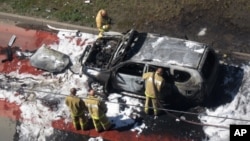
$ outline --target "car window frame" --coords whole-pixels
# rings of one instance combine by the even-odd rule
[[[138,64],[143,65],[142,69],[143,68],[141,72],[140,71],[139,75],[135,75],[133,76],[138,76],[142,77],[143,73],[144,73],[145,67],[146,65],[144,63],[132,62],[128,62],[120,64],[119,65],[114,68],[116,69],[112,69],[114,73],[115,70],[116,75],[118,73],[122,73],[118,71],[120,70],[119,69],[125,66],[125,65],[134,64]],[[124,73],[122,74],[133,75],[130,73],[131,74],[125,73]],[[134,70],[133,68],[132,70]]]
[[[172,77],[174,82],[180,83],[184,83],[190,80],[192,77],[191,73],[190,73],[187,71],[182,70],[178,69],[173,69],[172,72]],[[178,79],[176,75],[178,74],[175,74],[179,72],[184,72],[182,74],[188,75],[188,78],[186,78],[183,80],[182,81],[178,80],[180,77]],[[183,78],[182,76],[181,79]],[[185,75],[184,77],[186,77]]]

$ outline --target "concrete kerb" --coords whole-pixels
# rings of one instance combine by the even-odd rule
[[[0,20],[3,24],[5,22],[15,24],[22,23],[26,23],[31,25],[46,26],[48,24],[55,27],[60,28],[68,29],[73,30],[79,30],[79,31],[88,33],[97,34],[98,32],[98,30],[97,29],[83,26],[76,25],[65,23],[59,22],[43,19],[31,17],[24,16],[13,14],[8,13],[0,12]]]

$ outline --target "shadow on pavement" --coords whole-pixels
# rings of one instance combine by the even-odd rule
[[[239,91],[240,87],[242,84],[244,73],[242,68],[228,65],[221,65],[220,67],[220,71],[218,77],[217,82],[211,94],[211,97],[208,98],[205,103],[205,106],[209,108],[215,108],[221,105],[228,103],[232,101]]]

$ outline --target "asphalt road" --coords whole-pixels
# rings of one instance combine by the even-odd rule
[[[153,119],[153,116],[149,116],[145,115],[138,119],[137,122],[140,123],[145,122],[150,127],[146,129],[141,133],[145,135],[156,134],[170,134],[176,137],[177,139],[196,140],[198,141],[206,138],[202,128],[202,126],[188,123],[176,120],[176,117],[183,117],[188,120],[199,123],[199,120],[196,115],[182,114],[174,114],[175,116],[165,113],[163,113],[157,120]],[[96,29],[74,25],[66,24],[47,20],[21,16],[10,14],[0,12],[0,22],[5,23],[12,24],[28,28],[40,29],[49,30],[46,26],[48,24],[61,28],[72,29],[76,29],[81,31],[90,33],[97,34]],[[221,61],[228,63],[237,63],[249,60],[250,56],[247,51],[245,53],[243,49],[232,49],[236,46],[230,48],[231,53],[227,51],[226,53],[222,51],[226,49],[223,45],[229,44],[233,44],[239,46],[243,44],[244,40],[246,44],[250,44],[249,38],[249,34],[238,31],[237,34],[232,34],[233,32],[227,33],[222,37],[227,38],[232,38],[234,43],[230,43],[229,39],[219,43],[220,42],[215,42],[215,44],[219,44],[223,46],[221,48],[217,48],[221,58],[220,57]],[[204,110],[204,107],[193,107],[191,108],[186,105],[182,105],[183,103],[179,102],[180,106],[175,108],[178,110],[183,110],[196,113]],[[208,103],[207,105],[211,106],[211,107],[219,105],[224,102],[228,102],[228,100],[220,101],[222,98],[224,100],[223,93],[218,101],[217,99],[216,103]],[[56,134],[50,138],[58,139],[59,137],[63,138],[63,134],[67,131],[62,131],[58,130]],[[82,140],[82,136],[78,136],[77,134],[68,132],[66,138],[70,138],[74,137],[74,138]],[[215,88],[215,91],[219,93],[221,92],[223,88]],[[222,74],[225,73],[225,66],[222,65]],[[241,71],[234,68],[229,68],[235,71]],[[190,30],[190,33],[186,33],[188,37],[192,33]],[[195,25],[189,29],[196,29]],[[220,34],[223,34],[222,30]],[[228,43],[222,43],[225,41]],[[222,83],[221,81],[217,83]]]

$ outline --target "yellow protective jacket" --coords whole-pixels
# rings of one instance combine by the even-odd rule
[[[146,72],[148,73],[144,73],[142,78],[145,80],[145,92],[146,96],[153,98],[157,98],[156,95],[157,94],[154,89],[153,82],[153,74],[155,74],[154,79],[157,91],[160,92],[161,90],[162,84],[163,86],[164,81],[163,77],[157,74],[158,73],[150,72]]]
[[[84,101],[83,103],[83,100],[76,96],[68,96],[65,98],[65,102],[68,107],[69,107],[70,111],[73,116],[80,116],[87,110],[87,106],[86,108]]]
[[[110,27],[109,20],[108,16],[104,17],[101,15],[101,11],[103,10],[99,10],[96,17],[96,25],[100,32],[101,31],[107,31]]]
[[[85,103],[92,118],[95,119],[99,119],[104,116],[105,116],[105,114],[107,110],[106,104],[97,97],[95,96],[88,96],[86,100],[85,99]]]

